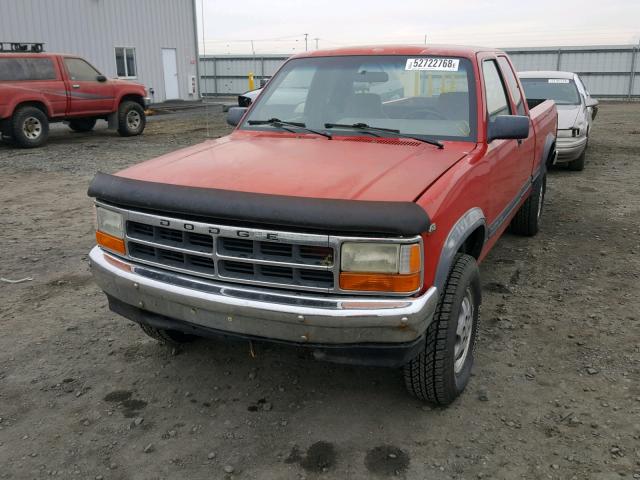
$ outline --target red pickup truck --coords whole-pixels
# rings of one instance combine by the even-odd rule
[[[134,321],[150,336],[168,343],[188,341],[195,336],[218,336],[255,341],[274,341],[308,348],[318,358],[332,361],[403,368],[406,387],[415,397],[445,406],[466,388],[473,362],[481,294],[478,266],[508,226],[516,234],[534,236],[539,228],[545,192],[546,169],[556,156],[557,110],[552,100],[529,109],[511,62],[502,51],[455,47],[383,46],[303,53],[287,61],[250,108],[231,108],[227,121],[238,126],[231,135],[156,158],[112,175],[98,173],[87,192],[96,199],[98,245],[89,253],[94,279],[107,295],[111,310]]]
[[[85,60],[76,56],[44,53],[18,53],[0,53],[0,133],[22,147],[28,148],[41,146],[47,140],[50,122],[67,121],[71,129],[77,131],[89,131],[93,129],[97,119],[104,119],[123,136],[139,135],[143,132],[146,120],[144,111],[148,103],[145,86],[131,82],[120,80],[109,80]]]

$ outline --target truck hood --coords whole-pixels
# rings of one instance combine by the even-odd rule
[[[210,141],[156,158],[121,171],[117,175],[132,179],[177,185],[280,195],[317,198],[389,201],[413,201],[432,183],[449,168],[473,149],[475,144],[464,142],[446,142],[445,149],[438,149],[432,145],[404,139],[334,136],[333,141],[320,136],[277,133],[236,132],[219,140]]]
[[[581,112],[581,106],[577,105],[578,106],[570,105],[571,106],[563,105],[557,105],[558,117],[558,129],[570,129],[574,127],[578,116]]]

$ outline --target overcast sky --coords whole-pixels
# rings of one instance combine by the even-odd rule
[[[638,43],[640,39],[640,0],[441,0],[436,2],[427,0],[244,0],[240,1],[196,0],[199,17],[199,33],[201,53],[252,54],[251,39],[256,53],[294,53],[305,49],[304,33],[308,33],[308,49],[315,49],[316,37],[320,48],[331,48],[345,45],[391,43],[423,43],[426,35],[428,43],[451,43],[503,47],[530,46],[618,44]],[[202,43],[202,6],[204,10],[204,49]]]

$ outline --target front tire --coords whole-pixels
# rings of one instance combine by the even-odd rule
[[[156,328],[145,324],[140,324],[142,331],[150,337],[163,344],[174,346],[192,342],[198,338],[196,336],[173,330],[168,330]]]
[[[475,260],[472,256],[465,254],[457,254],[440,298],[434,317],[426,332],[425,348],[420,354],[404,366],[404,377],[406,388],[413,396],[436,405],[445,406],[451,404],[464,390],[470,378],[476,342],[481,294],[479,271]]]
[[[534,182],[531,194],[522,205],[512,220],[510,225],[512,233],[525,236],[533,236],[537,234],[539,230],[542,218],[543,209],[546,192],[546,174],[543,174]]]
[[[78,119],[70,120],[68,125],[71,130],[78,132],[88,132],[93,130],[96,124],[97,119],[93,118],[84,118]]]
[[[49,122],[46,114],[38,108],[30,106],[25,106],[17,109],[13,115],[10,124],[10,130],[14,143],[23,148],[33,148],[41,146],[46,142],[49,132]]]
[[[143,107],[135,101],[125,101],[120,104],[118,111],[118,131],[121,136],[133,136],[142,134],[146,125],[146,118]]]
[[[568,162],[567,165],[568,169],[572,171],[583,171],[585,167],[586,155],[586,146],[585,148],[579,157],[575,160]]]

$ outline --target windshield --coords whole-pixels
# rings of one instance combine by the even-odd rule
[[[332,134],[365,135],[364,131],[346,128],[351,125],[362,124],[371,127],[399,130],[401,134],[440,140],[476,141],[475,88],[471,62],[466,58],[399,56],[340,56],[296,59],[289,61],[268,84],[241,128],[255,130],[275,129],[275,125],[251,125],[251,123],[276,118],[283,121],[303,124],[308,128],[326,131],[329,127]],[[381,137],[385,132],[376,132]]]
[[[579,94],[576,86],[573,80],[567,79],[543,78],[521,78],[521,82],[525,91],[525,95],[527,99],[534,99],[543,100],[550,99],[555,101],[559,105],[578,105],[581,103]]]

